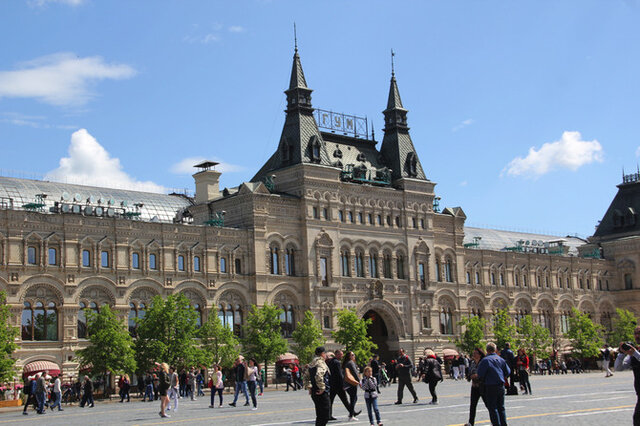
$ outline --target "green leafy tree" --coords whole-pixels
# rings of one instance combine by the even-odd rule
[[[178,369],[191,366],[199,363],[203,360],[202,353],[197,346],[196,338],[197,326],[197,312],[191,307],[188,299],[183,294],[169,295],[166,300],[159,296],[154,297],[150,307],[146,311],[143,319],[138,321],[137,325],[135,345],[136,359],[139,371],[147,371],[156,362],[166,362]]]
[[[458,322],[459,326],[464,327],[464,331],[460,336],[453,339],[452,340],[461,351],[468,354],[472,354],[475,347],[484,348],[485,342],[484,338],[485,334],[484,332],[486,324],[486,320],[481,318],[478,316],[471,316],[464,318]]]
[[[524,348],[527,354],[535,360],[537,358],[545,358],[549,356],[553,341],[550,330],[538,323],[533,321],[531,315],[527,315],[520,319],[519,324],[516,326],[518,335],[515,341],[517,348]]]
[[[600,355],[600,349],[603,345],[603,341],[600,336],[602,330],[601,326],[594,323],[586,313],[582,313],[575,308],[572,308],[572,314],[569,320],[569,329],[565,335],[570,341],[573,348],[573,353],[575,356],[583,359]]]
[[[11,326],[11,314],[9,308],[6,303],[6,296],[5,292],[0,292],[0,382],[5,382],[10,380],[14,377],[15,369],[14,370],[15,360],[12,356],[13,353],[17,348],[15,340],[18,335],[18,328]]]
[[[136,371],[135,353],[133,347],[133,340],[129,334],[124,322],[118,318],[108,305],[103,305],[98,314],[92,310],[86,309],[88,339],[89,343],[87,347],[76,352],[82,365],[91,365],[92,373],[103,376],[110,372],[117,374],[132,373]]]
[[[493,318],[492,330],[498,350],[504,348],[507,343],[513,344],[515,340],[517,330],[506,308],[497,311],[494,315]]]
[[[336,342],[344,346],[345,350],[355,352],[357,363],[364,366],[372,355],[372,351],[378,347],[371,339],[368,333],[368,327],[372,324],[372,320],[360,318],[353,309],[342,309],[337,312],[337,330],[332,333]]]
[[[308,364],[313,359],[315,348],[319,346],[324,345],[325,341],[320,322],[316,319],[311,311],[307,310],[304,315],[303,321],[298,323],[296,328],[292,335],[294,342],[293,348],[302,365]]]
[[[239,342],[231,329],[223,325],[219,317],[212,313],[207,320],[198,331],[198,335],[201,340],[201,349],[203,353],[203,358],[204,364],[209,365],[215,363],[224,368],[231,368],[234,361],[239,355]]]
[[[284,353],[288,350],[288,344],[281,334],[281,325],[280,317],[283,312],[281,309],[271,304],[265,304],[259,308],[253,305],[247,317],[246,324],[244,328],[244,336],[241,340],[245,355],[254,358],[258,361],[264,363],[265,373],[267,370],[267,365],[271,362],[275,362],[276,357]]]
[[[636,318],[633,313],[625,309],[616,308],[616,316],[612,322],[612,330],[608,337],[608,344],[613,347],[617,347],[622,342],[634,342],[634,330],[638,324]]]

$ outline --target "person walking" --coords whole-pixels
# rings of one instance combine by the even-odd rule
[[[333,403],[337,394],[347,410],[349,417],[353,417],[353,413],[351,410],[349,402],[345,391],[344,376],[344,372],[342,368],[341,361],[343,358],[343,352],[339,348],[332,357],[331,355],[326,363],[330,371],[330,412],[329,419],[332,421],[337,420],[333,415]]]
[[[25,382],[24,387],[24,391],[27,396],[23,410],[23,415],[28,415],[27,409],[31,403],[37,411],[38,406],[36,396],[36,390],[37,384],[35,376],[29,376]]]
[[[460,369],[459,371],[460,363],[460,355],[456,355],[453,359],[451,365],[453,379],[456,381],[459,380],[460,376]]]
[[[173,367],[170,367],[169,371],[170,381],[170,386],[168,390],[168,395],[169,401],[166,410],[171,411],[171,403],[173,400],[173,409],[174,413],[178,411],[179,389],[179,376]]]
[[[349,421],[357,421],[357,416],[361,411],[356,412],[355,407],[357,400],[357,394],[359,383],[360,385],[359,370],[355,361],[355,354],[351,351],[347,351],[343,360],[342,366],[344,373],[345,388],[346,392],[349,396]]]
[[[209,408],[215,408],[215,395],[218,394],[219,396],[219,407],[222,407],[223,401],[223,395],[224,386],[221,369],[219,365],[214,365],[214,374],[211,378],[209,383],[209,387],[211,390],[211,399]]]
[[[508,387],[509,385],[509,390],[513,391],[515,389],[514,395],[517,395],[517,388],[515,388],[513,384],[514,382],[516,366],[516,358],[510,346],[511,346],[508,341],[503,349],[500,353],[500,357],[504,359],[511,372],[509,376]],[[546,367],[546,363],[544,366]]]
[[[87,404],[89,404],[89,408],[94,408],[93,390],[93,384],[89,377],[85,375],[84,377],[83,390],[83,394],[80,406],[82,408]]]
[[[529,358],[523,348],[518,350],[518,354],[516,360],[516,365],[519,381],[525,395],[532,394],[528,371],[529,367]]]
[[[160,364],[155,364],[160,366],[160,370],[158,376],[158,391],[160,402],[160,411],[159,413],[160,417],[166,418],[171,417],[166,414],[165,410],[169,402],[168,391],[170,387],[170,376],[168,363],[164,362]]]
[[[619,346],[619,353],[615,361],[614,367],[615,371],[621,371],[629,369],[633,370],[634,382],[634,389],[636,393],[637,400],[633,415],[633,426],[640,426],[640,353],[638,350],[638,345],[640,345],[640,326],[637,326],[634,330],[634,334],[635,344],[621,342]]]
[[[44,414],[44,405],[46,392],[45,387],[46,385],[44,375],[41,373],[37,373],[36,377],[35,396],[37,403],[37,414]]]
[[[189,372],[187,375],[187,382],[188,390],[191,401],[196,401],[197,391],[196,375],[193,368],[190,368]]]
[[[247,385],[245,373],[246,369],[246,365],[244,362],[244,358],[240,355],[236,360],[234,367],[235,379],[235,393],[233,402],[228,405],[236,407],[236,402],[241,391],[244,395],[246,400],[245,406],[250,406],[249,397],[247,389]]]
[[[380,415],[377,402],[378,396],[378,385],[377,380],[373,375],[372,367],[368,366],[363,369],[363,376],[360,382],[360,386],[363,390],[370,425],[374,426],[374,420],[373,416],[375,412],[376,421],[378,426],[383,426]]]
[[[295,391],[298,390],[293,382],[293,377],[292,364],[289,364],[283,368],[283,371],[285,375],[286,379],[286,388],[285,392],[288,392],[290,387]]]
[[[610,364],[610,354],[611,354],[610,350],[606,344],[604,344],[602,351],[601,349],[602,359],[602,365],[603,371],[604,369],[606,373],[605,377],[611,377],[613,374],[609,368]]]
[[[477,347],[473,351],[469,369],[469,379],[471,382],[470,407],[469,414],[469,419],[465,426],[474,426],[478,402],[480,398],[485,398],[482,394],[482,383],[477,373],[478,364],[485,356],[485,352],[481,348]]]
[[[64,411],[61,407],[61,401],[62,393],[60,376],[59,375],[55,378],[54,382],[53,387],[52,393],[53,391],[54,400],[53,404],[50,405],[50,409],[53,411],[57,406],[59,412],[60,411]]]
[[[147,373],[147,374],[144,379],[145,387],[145,392],[143,397],[142,402],[144,402],[148,399],[149,402],[153,401],[153,394],[154,390],[153,379],[150,373]]]
[[[398,388],[396,405],[402,404],[403,394],[405,386],[409,390],[413,397],[413,403],[418,403],[418,397],[414,389],[411,378],[412,365],[412,361],[405,353],[404,349],[400,349],[398,353],[399,355],[396,361],[396,375],[399,383]]]
[[[258,380],[257,382],[260,390],[258,396],[262,396],[263,395],[264,385],[266,378],[266,372],[264,368],[264,367],[259,368],[259,373]]]
[[[125,374],[121,377],[120,384],[120,394],[121,398],[120,403],[123,403],[126,396],[127,402],[130,402],[130,386],[131,388],[129,376]]]
[[[309,392],[315,407],[316,417],[315,426],[326,426],[329,420],[331,409],[331,404],[329,395],[331,387],[329,378],[330,374],[329,370],[325,361],[326,357],[326,352],[324,346],[320,346],[315,349],[315,356],[309,365]]]
[[[248,389],[253,405],[252,410],[257,410],[257,400],[256,395],[258,374],[259,370],[257,363],[255,359],[251,358],[248,362],[246,375],[247,379],[247,385]]]
[[[504,404],[505,388],[505,378],[510,376],[511,370],[504,359],[496,354],[496,347],[495,343],[491,342],[486,345],[486,356],[479,362],[477,373],[479,378],[484,385],[485,390],[484,401],[489,413],[492,425],[495,426],[506,426],[507,422]]]
[[[442,371],[440,363],[437,360],[434,352],[430,349],[426,349],[425,352],[426,359],[424,362],[424,374],[423,381],[428,384],[430,393],[432,398],[431,402],[428,404],[434,405],[438,405],[438,400],[436,392],[436,388],[437,384],[443,381]]]
[[[381,369],[379,361],[379,358],[377,354],[374,354],[370,363],[370,364],[372,371],[372,375],[376,380],[377,386],[377,390],[378,394],[380,394],[379,385],[380,387],[381,377]]]

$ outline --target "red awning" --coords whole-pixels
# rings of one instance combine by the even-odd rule
[[[59,375],[61,371],[59,366],[55,363],[50,361],[36,361],[28,364],[24,367],[23,372],[23,376],[33,375],[39,372],[47,371],[51,376]]]
[[[291,353],[286,353],[277,357],[276,362],[278,364],[288,364],[295,363],[295,364],[299,363],[298,358],[295,354]]]
[[[443,352],[444,359],[448,360],[458,355],[458,353],[456,350],[452,349],[444,349]]]

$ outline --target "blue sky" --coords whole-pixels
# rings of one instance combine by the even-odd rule
[[[190,166],[194,159],[205,158],[222,162],[222,186],[234,186],[251,178],[277,147],[284,116],[285,100],[293,51],[293,21],[297,23],[300,55],[315,107],[369,117],[380,136],[390,77],[390,48],[396,51],[396,75],[414,143],[427,176],[434,181],[443,206],[462,206],[469,225],[590,236],[621,182],[621,170],[634,171],[640,154],[640,83],[640,4],[637,0],[577,1],[326,1],[180,1],[16,0],[0,1],[0,174],[33,174],[52,179],[162,191],[171,188],[193,188]]]

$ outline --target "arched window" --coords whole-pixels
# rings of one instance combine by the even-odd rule
[[[355,255],[354,263],[356,275],[358,277],[364,277],[364,268],[363,259],[364,255],[361,251],[357,251]]]
[[[372,250],[369,254],[369,267],[370,277],[374,278],[378,278],[379,277],[378,270],[378,254],[377,252]]]
[[[242,333],[242,320],[243,316],[242,311],[240,305],[233,305],[226,303],[228,304],[218,304],[218,317],[221,321],[224,326],[229,328],[235,335],[241,337]]]
[[[183,255],[179,255],[178,258],[178,270],[180,271],[184,271],[185,269],[185,259]]]
[[[436,268],[436,281],[440,282],[442,281],[442,277],[440,259],[438,258],[436,258],[435,266]]]
[[[453,321],[451,309],[450,307],[443,307],[440,313],[440,333],[445,335],[449,335],[453,334]]]
[[[101,251],[101,267],[105,268],[109,268],[111,265],[109,253],[108,251]]]
[[[140,269],[140,258],[139,253],[135,252],[134,252],[132,254],[132,268],[135,269]]]
[[[27,249],[27,263],[31,265],[37,265],[37,251],[36,247],[30,245]]]
[[[569,319],[571,316],[571,312],[569,311],[562,311],[560,315],[560,331],[563,333],[567,333],[569,330]]]
[[[341,275],[345,277],[351,276],[350,275],[350,257],[349,252],[347,249],[343,249],[340,254],[341,260]]]
[[[200,272],[201,270],[200,260],[200,256],[194,256],[193,261],[193,267],[195,272]]]
[[[149,254],[149,269],[153,270],[157,270],[157,263],[156,254],[152,254]]]
[[[242,264],[241,259],[237,258],[234,259],[235,266],[235,273],[238,274],[242,274]]]
[[[295,252],[293,248],[292,247],[288,247],[285,251],[285,271],[286,275],[291,276],[295,276]]]
[[[452,267],[452,260],[448,257],[445,262],[445,280],[448,282],[453,282]]]
[[[227,267],[227,258],[225,257],[220,257],[220,272],[222,273],[226,273],[228,272]]]
[[[85,267],[91,267],[91,251],[87,249],[83,249],[85,250],[82,250],[82,266]]]
[[[128,319],[128,326],[130,334],[135,337],[137,328],[138,322],[144,318],[145,314],[146,306],[143,302],[136,305],[135,303],[129,303],[130,309]]]
[[[196,303],[192,305],[192,306],[197,315],[196,318],[196,325],[199,329],[202,325],[202,309],[200,305],[201,304]]]
[[[426,289],[426,279],[425,268],[425,264],[421,262],[421,263],[418,264],[418,277],[420,284],[422,290]]]
[[[279,307],[282,311],[280,315],[280,320],[281,330],[282,336],[286,338],[290,338],[294,330],[294,309],[292,305],[284,305]]]
[[[470,271],[467,271],[466,274],[466,282],[467,284],[471,284],[471,275]]]
[[[400,279],[405,279],[405,259],[403,254],[397,254],[396,262],[397,264],[397,278]]]
[[[276,247],[272,246],[271,248],[270,246],[270,273],[276,275],[280,274],[279,273],[279,252],[278,247]]]
[[[79,302],[79,309],[77,319],[77,337],[81,339],[87,338],[87,319],[85,310],[87,307],[84,302]]]
[[[495,272],[492,271],[490,275],[490,279],[491,285],[496,285],[496,277]]]
[[[519,287],[520,285],[520,277],[518,272],[515,272],[514,275],[514,283],[515,287]]]
[[[45,305],[41,302],[32,303],[27,301],[23,303],[22,319],[22,339],[40,341],[47,340],[58,341],[58,321],[57,308],[55,302],[49,302]]]
[[[48,264],[54,266],[58,264],[57,248],[49,248],[48,251]]]
[[[527,275],[525,273],[522,278],[523,287],[527,287],[528,283]]]
[[[625,273],[624,276],[624,286],[625,290],[632,290],[633,288],[633,282],[631,273]]]
[[[505,286],[504,275],[504,273],[500,273],[499,276],[499,285],[501,286]]]
[[[389,254],[384,254],[383,257],[383,274],[384,278],[388,278],[388,279],[392,278],[391,263],[391,255]]]
[[[475,274],[475,282],[476,284],[480,284],[480,273],[476,271]]]

